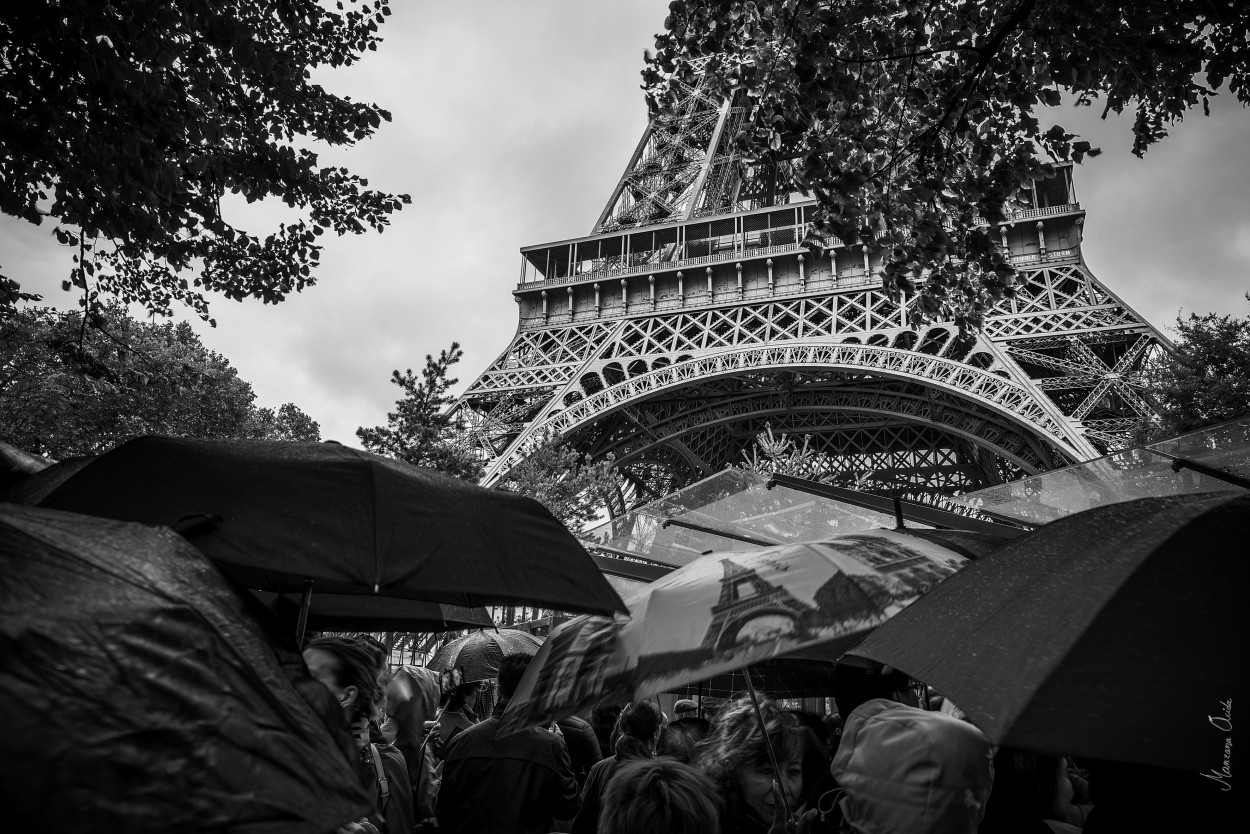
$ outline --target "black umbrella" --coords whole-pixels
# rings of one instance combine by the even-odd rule
[[[371,804],[344,754],[282,665],[291,661],[247,614],[244,601],[205,557],[170,530],[0,503],[0,737],[4,738],[0,798],[8,828],[35,831],[329,831],[366,813]],[[325,692],[301,670],[308,685]]]
[[[494,623],[488,612],[482,607],[471,608],[386,596],[334,594],[312,594],[307,615],[306,628],[325,631],[376,631],[439,632],[467,629],[493,628]],[[295,627],[302,597],[292,594],[283,595],[253,590],[254,595],[281,619]]]
[[[175,527],[245,587],[281,593],[303,593],[309,580],[317,593],[364,594],[374,593],[465,606],[524,604],[573,611],[608,613],[625,607],[585,550],[556,518],[535,501],[332,443],[198,440],[146,437],[127,442],[62,478],[56,465],[29,477],[15,499],[74,512]]]
[[[439,672],[462,669],[464,683],[488,680],[497,677],[500,661],[505,654],[524,653],[531,656],[535,655],[542,643],[541,639],[526,632],[515,629],[477,631],[454,640],[439,649],[426,665],[430,669]]]
[[[27,452],[0,439],[0,490],[7,489],[20,482],[29,476],[46,468],[54,463],[54,461]]]
[[[740,668],[702,681],[672,688],[668,691],[684,698],[710,697],[725,698],[748,690],[751,686],[776,698],[828,697],[833,694],[835,663],[831,661],[794,658],[775,658],[749,666],[750,682]]]
[[[1239,492],[1148,498],[1101,507],[1053,521],[956,573],[879,628],[849,653],[899,668],[948,696],[997,745],[1205,772],[1223,767],[1226,739],[1231,740],[1231,698],[1246,691],[1250,628],[1245,596],[1250,579],[1250,494]]]

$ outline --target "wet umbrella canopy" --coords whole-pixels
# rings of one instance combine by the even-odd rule
[[[533,656],[542,644],[542,640],[526,632],[514,629],[478,631],[452,641],[438,650],[426,666],[438,672],[462,669],[464,683],[488,680],[497,677],[500,661],[505,654],[522,653]]]
[[[51,465],[53,461],[24,451],[0,439],[0,490],[8,489],[19,483],[27,477],[46,468]]]
[[[371,805],[342,751],[281,665],[284,659],[244,610],[244,602],[209,561],[169,530],[0,503],[0,735],[4,740],[0,794],[8,831],[328,831],[365,813]]]
[[[202,440],[144,437],[123,444],[64,477],[56,465],[25,479],[15,500],[107,518],[173,526],[245,587],[280,593],[302,593],[305,580],[312,580],[314,593],[370,594],[375,593],[463,606],[523,604],[590,613],[622,612],[625,607],[583,547],[549,511],[532,499],[484,488],[428,470],[331,443]]]
[[[471,608],[386,596],[331,594],[312,594],[306,624],[307,628],[322,631],[374,631],[441,632],[471,628],[490,628],[495,625],[488,612],[482,607]],[[286,622],[293,623],[297,620],[301,599],[296,595],[282,595],[260,591],[252,593],[269,609]]]
[[[548,721],[604,702],[634,700],[780,657],[833,660],[877,626],[969,562],[970,557],[940,542],[940,531],[878,530],[810,542],[703,556],[653,582],[629,598],[630,618],[576,617],[558,627],[545,642],[520,683],[501,724],[503,732]],[[1002,540],[974,543],[974,536],[960,536],[960,550],[982,552]]]
[[[1141,499],[1093,509],[1050,522],[941,583],[850,652],[898,668],[949,697],[995,743],[1023,749],[1206,772],[1225,767],[1226,739],[1231,745],[1231,700],[1245,692],[1250,644],[1246,594],[1250,579],[1250,497],[1244,491]]]

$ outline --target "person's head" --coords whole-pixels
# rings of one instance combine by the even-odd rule
[[[623,709],[622,704],[606,704],[594,708],[591,714],[591,725],[597,730],[604,729],[611,731],[615,726],[617,720]]]
[[[772,787],[774,779],[784,791],[792,807],[802,790],[802,760],[806,732],[792,715],[781,710],[775,701],[759,694],[759,708],[781,773],[774,772],[763,732],[750,698],[744,695],[727,704],[718,715],[711,734],[701,744],[695,765],[713,780],[732,814],[738,807],[748,812],[766,825],[772,821],[776,800]]]
[[[835,712],[824,716],[822,722],[825,728],[825,735],[830,757],[835,754],[839,745],[843,729],[843,717]]]
[[[371,648],[375,655],[378,666],[378,676],[380,679],[389,673],[389,669],[387,661],[388,651],[384,643],[374,636],[367,634],[355,635],[354,639],[358,640]]]
[[[310,640],[302,654],[312,676],[326,686],[338,702],[348,720],[353,722],[363,716],[373,720],[379,719],[383,696],[383,689],[379,682],[380,664],[377,647],[353,637],[326,636]]]
[[[811,800],[809,793],[825,773],[829,765],[829,748],[826,741],[826,728],[821,716],[815,713],[792,709],[787,711],[794,716],[807,733],[802,760],[802,765],[804,789],[800,804]]]
[[[499,687],[499,701],[505,701],[510,700],[531,660],[531,656],[523,653],[508,653],[501,658],[497,676]]]
[[[476,698],[482,682],[481,681],[458,684],[441,696],[447,712],[456,712],[472,706]]]
[[[858,831],[907,831],[916,834],[974,834],[984,815],[994,774],[990,744],[982,732],[973,725],[941,713],[905,706],[887,699],[874,699],[860,706],[847,717],[842,740],[829,770],[844,793],[840,803],[846,823]]]
[[[694,700],[688,699],[679,699],[674,706],[674,716],[676,720],[686,718],[697,717],[698,711],[698,705]]]
[[[623,708],[623,704],[607,704],[594,708],[591,715],[591,724],[599,741],[601,750],[605,756],[612,755],[613,744],[616,736],[616,723]]]
[[[711,727],[710,722],[702,718],[692,717],[679,719],[668,724],[662,731],[656,747],[656,755],[671,757],[685,763],[693,762],[698,744],[709,734]]]
[[[600,834],[699,834],[720,829],[721,805],[714,784],[704,775],[688,765],[671,759],[642,759],[627,763],[620,768],[608,784],[603,797],[599,828]]]
[[[613,745],[613,753],[620,759],[653,756],[663,722],[662,714],[658,704],[652,700],[643,700],[630,703],[624,707],[617,721]]]

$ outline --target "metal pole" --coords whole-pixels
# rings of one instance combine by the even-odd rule
[[[296,628],[296,635],[297,645],[302,651],[311,601],[313,582],[311,578],[305,578]]]
[[[770,761],[787,820],[790,818],[791,812],[788,797],[785,790],[781,786],[782,773],[769,737],[748,668],[744,665],[743,672],[749,693],[756,716],[760,726],[764,742]]]
[[[1250,489],[1250,480],[1238,476],[1203,464],[1186,458],[1172,457],[1171,471],[1179,472],[1182,468],[1186,468],[1208,477],[1241,487]],[[1156,449],[1150,449],[1151,452],[1158,453]]]

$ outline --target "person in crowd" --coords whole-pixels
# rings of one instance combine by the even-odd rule
[[[612,754],[614,740],[613,735],[617,720],[623,709],[623,704],[607,704],[596,707],[591,713],[591,724],[599,742],[601,754],[607,756]]]
[[[688,764],[693,761],[698,744],[709,735],[711,728],[710,722],[701,718],[692,717],[675,720],[663,728],[656,750],[656,756],[667,756]]]
[[[710,735],[701,746],[694,765],[711,779],[721,798],[725,811],[724,834],[760,834],[786,825],[786,804],[793,813],[802,790],[802,763],[807,733],[792,714],[782,711],[775,701],[760,694],[759,706],[779,771],[775,771],[751,699],[745,695],[730,702],[719,712]]]
[[[570,716],[560,719],[556,722],[565,741],[570,756],[572,767],[580,789],[583,788],[592,767],[604,758],[595,732],[590,723],[577,716]]]
[[[410,834],[414,827],[411,790],[405,759],[397,749],[383,740],[377,728],[383,695],[378,674],[383,665],[377,647],[355,638],[328,636],[311,640],[302,653],[311,675],[328,689],[338,703],[355,739],[357,771],[365,788],[373,791],[376,810],[347,829],[354,832],[368,832],[371,828],[383,834]]]
[[[461,732],[478,723],[478,717],[474,713],[471,706],[477,696],[481,682],[476,681],[453,686],[442,698],[442,711],[438,725],[438,734],[442,747],[438,752],[442,752],[447,744]]]
[[[613,755],[597,763],[591,770],[581,797],[581,807],[573,823],[572,834],[594,834],[599,826],[602,794],[619,767],[632,760],[653,758],[658,740],[663,726],[662,713],[658,704],[651,699],[632,703],[625,707],[618,718],[616,729]]]
[[[840,742],[844,723],[841,715],[837,713],[831,713],[824,716],[822,720],[825,726],[825,732],[830,758],[835,755]]]
[[[863,703],[849,714],[831,772],[842,793],[839,806],[844,827],[863,834],[883,832],[907,832],[911,834],[975,834],[985,812],[993,778],[992,752],[990,743],[976,726],[935,711],[924,710],[879,697]],[[817,807],[825,810],[823,799]]]
[[[995,753],[993,783],[985,816],[978,829],[978,834],[1079,834],[1080,829],[1073,822],[1080,819],[1080,813],[1072,804],[1073,790],[1067,775],[1066,761],[1063,757],[1035,754],[1003,746]]]
[[[689,765],[669,759],[632,759],[621,766],[605,791],[599,825],[599,834],[702,834],[719,831],[721,823],[721,808],[715,786],[710,779]]]
[[[834,787],[830,771],[831,758],[826,738],[826,727],[821,715],[797,709],[790,709],[786,711],[791,713],[807,733],[802,760],[803,788],[797,803],[800,806],[813,806],[820,795]]]
[[[499,699],[490,717],[469,728],[446,744],[443,774],[437,804],[438,828],[454,834],[544,834],[568,824],[580,805],[576,780],[572,771],[568,750],[561,736],[541,727],[531,727],[496,738],[501,716],[530,662],[530,656],[514,652],[501,658],[498,674]]]
[[[698,717],[698,705],[693,699],[679,699],[674,705],[674,719],[679,720]]]
[[[434,751],[438,746],[438,732],[434,720],[436,716],[440,697],[440,675],[433,670],[404,664],[395,670],[385,687],[386,712],[392,720],[390,725],[394,731],[393,743],[404,755],[412,788],[414,816],[423,824],[434,817],[438,778]]]

